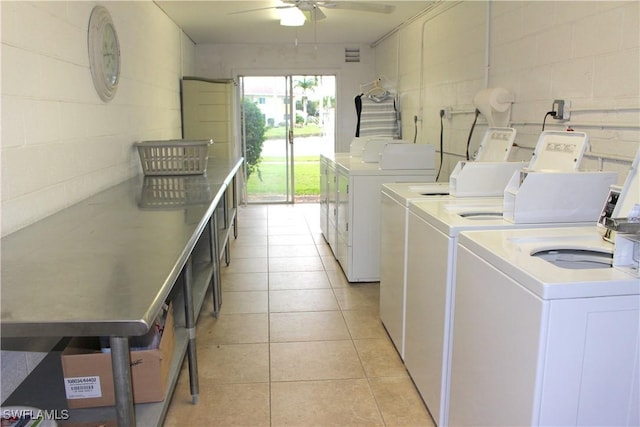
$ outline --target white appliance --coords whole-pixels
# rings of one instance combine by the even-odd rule
[[[580,226],[586,223],[530,224],[514,224],[502,218],[502,198],[454,199],[450,198],[439,201],[412,200],[409,204],[407,243],[406,292],[404,359],[406,367],[438,426],[447,425],[448,384],[449,378],[451,324],[454,302],[453,297],[457,258],[455,250],[459,234],[468,230],[565,226]]]
[[[489,163],[483,162],[458,162],[450,177],[450,191],[452,196],[459,197],[494,196],[502,196],[508,183],[513,182],[513,177],[517,177],[520,170],[537,171],[573,172],[577,171],[589,143],[588,136],[583,132],[543,131],[539,138],[528,166],[523,163],[494,161]]]
[[[526,165],[521,162],[508,162],[516,134],[515,129],[490,127],[486,130],[473,162],[459,161],[450,176],[449,182],[451,195],[455,197],[501,196],[506,184],[514,173],[522,169]]]
[[[574,252],[555,259],[561,263],[571,264],[570,257],[578,258],[581,269],[569,269],[530,254],[542,245],[590,247],[594,254],[607,249],[592,227],[570,229],[508,230],[497,232],[464,232],[459,239],[451,370],[449,425],[578,425],[637,426],[640,422],[640,388],[638,347],[640,316],[639,278],[617,269],[606,267],[584,269],[585,265],[602,263],[595,256],[588,260]]]
[[[539,223],[564,221],[568,219],[575,221],[594,221],[599,217],[601,204],[611,185],[615,184],[618,178],[616,173],[610,172],[586,172],[524,171],[514,175],[504,191],[504,203],[503,210],[505,220],[516,223]]]
[[[449,195],[450,183],[390,183],[382,185],[381,210],[380,303],[380,317],[401,358],[404,360],[406,267],[406,260],[409,206],[410,200],[433,199],[440,199]],[[487,162],[492,165],[497,161],[508,161],[516,133],[514,128],[497,128],[493,127],[486,130],[475,158],[475,162]],[[522,166],[518,164],[518,171]]]
[[[407,257],[409,202],[416,200],[442,200],[450,188],[452,183],[394,183],[382,185],[381,225],[380,290],[380,317],[400,356],[404,361],[405,353]],[[465,195],[485,196],[492,194],[503,196],[505,186],[514,172],[524,168],[522,163],[511,163],[505,168],[499,168],[509,157],[517,131],[510,128],[488,128],[484,135],[474,163],[466,163],[469,173],[463,176],[461,182],[468,190]],[[547,131],[540,135],[530,166],[549,168],[556,170],[576,170],[588,143],[588,137],[585,133]],[[501,207],[498,207],[500,199],[476,203],[477,210],[485,203],[495,204],[489,216],[500,217]],[[616,174],[606,174],[606,186],[599,189],[601,193],[606,191],[610,182],[616,179]],[[506,171],[507,175],[502,176],[498,173]],[[476,211],[475,220],[481,218]],[[520,195],[520,201],[528,199]],[[466,198],[467,202],[477,198]],[[599,212],[599,198],[596,204]],[[453,194],[449,199],[457,199]],[[592,209],[592,215],[595,219],[595,213]]]
[[[573,170],[577,169],[587,142],[586,135],[566,132],[542,132],[531,165],[550,171],[549,176],[558,178],[557,182],[545,182],[545,185],[560,187],[569,195],[584,187],[581,177],[587,183],[591,183],[589,177],[598,176],[605,184],[588,188],[596,194],[577,205],[582,209],[576,211],[567,209],[561,201],[550,200],[556,204],[536,198],[539,204],[529,204],[531,211],[549,213],[556,209],[557,222],[542,221],[538,223],[522,223],[507,221],[503,214],[504,202],[500,201],[491,206],[482,206],[482,198],[451,198],[440,201],[410,201],[408,226],[404,360],[409,372],[438,425],[447,425],[448,390],[450,362],[451,321],[454,311],[454,288],[457,258],[455,250],[459,233],[463,231],[487,229],[581,226],[598,220],[594,210],[599,210],[608,192],[608,186],[618,178],[615,173],[591,172],[554,172],[560,170]],[[585,211],[592,216],[584,216]]]
[[[459,238],[455,296],[455,306],[449,425],[597,425],[640,426],[640,278],[638,271],[639,223],[625,234],[635,243],[635,255],[626,262],[612,268],[613,244],[605,238],[611,234],[600,225],[577,228],[464,232]],[[640,201],[638,170],[639,153],[621,191],[613,190],[603,209],[601,223],[637,214]]]
[[[416,199],[434,199],[448,197],[448,183],[384,183],[382,187],[381,196],[380,219],[381,224],[380,235],[380,318],[397,350],[400,356],[404,361],[405,307],[407,235],[408,229],[409,201]],[[499,199],[495,199],[494,203],[499,203]]]
[[[431,182],[435,180],[435,170],[434,147],[426,145],[421,145],[401,148],[410,144],[390,143],[382,146],[382,156],[380,160],[397,165],[395,169],[380,169],[380,163],[363,162],[361,157],[344,154],[337,154],[332,158],[321,155],[321,163],[326,171],[322,173],[323,179],[332,180],[320,186],[330,193],[321,193],[321,200],[327,200],[321,203],[321,225],[323,234],[329,243],[348,280],[352,282],[380,281],[380,221],[381,187],[382,183],[405,182]],[[418,163],[408,164],[419,169],[406,169],[407,164],[399,165],[397,159],[406,158],[405,149],[417,154],[414,147],[419,147]],[[388,146],[395,146],[391,151],[384,151]]]

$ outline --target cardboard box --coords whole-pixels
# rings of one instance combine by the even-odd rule
[[[81,337],[72,339],[61,355],[67,402],[69,409],[115,405],[115,398],[112,369],[111,354],[101,352],[99,337]],[[173,310],[170,305],[166,319],[164,329],[158,349],[130,351],[134,403],[156,402],[164,400],[171,361],[175,345],[175,338]]]

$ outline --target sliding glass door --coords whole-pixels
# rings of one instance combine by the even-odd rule
[[[321,152],[332,152],[335,140],[335,76],[284,75],[280,76],[240,76],[242,115],[241,119],[244,153],[247,163],[247,202],[252,203],[282,203],[317,202],[319,198],[319,156]]]

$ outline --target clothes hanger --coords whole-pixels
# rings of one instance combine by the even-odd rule
[[[379,84],[380,80],[381,79],[377,79],[368,85],[373,84],[373,87],[363,94],[372,100],[380,102],[388,98],[390,94],[389,91]]]

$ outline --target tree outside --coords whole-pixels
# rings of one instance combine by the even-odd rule
[[[309,79],[305,78],[301,80],[296,81],[295,86],[296,88],[300,88],[302,91],[302,108],[304,115],[303,120],[306,125],[307,119],[309,114],[307,109],[308,99],[307,92],[313,92],[318,83],[317,77],[309,78]]]
[[[258,177],[260,177],[260,170],[259,166],[261,161],[261,155],[265,138],[266,129],[264,116],[258,106],[249,100],[245,98],[243,101],[246,138],[245,137],[246,150],[247,178],[254,172],[257,172]]]

